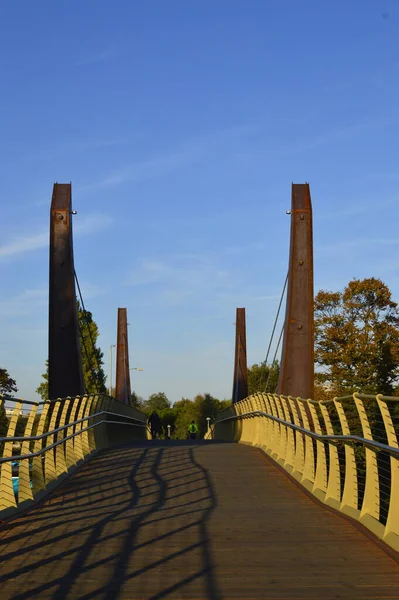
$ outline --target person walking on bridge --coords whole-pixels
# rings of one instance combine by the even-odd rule
[[[188,430],[190,439],[196,440],[196,436],[199,430],[194,420],[193,420],[189,426]]]
[[[148,423],[150,426],[152,439],[157,439],[157,437],[160,437],[161,429],[161,421],[159,416],[156,411],[153,411],[149,417],[148,419]]]

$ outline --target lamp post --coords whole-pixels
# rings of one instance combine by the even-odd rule
[[[210,417],[208,417],[206,418],[207,424],[207,432],[209,432],[210,426]]]
[[[110,345],[110,377],[109,392],[110,397],[112,394],[112,348],[116,348],[116,344],[112,345]]]

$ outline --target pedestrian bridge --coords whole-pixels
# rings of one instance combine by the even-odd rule
[[[2,442],[0,490],[2,528],[0,532],[0,585],[2,600],[61,599],[255,598],[331,598],[366,599],[399,598],[399,456],[397,432],[399,398],[357,395],[321,403],[270,394],[257,394],[232,405],[218,417],[204,441],[149,441],[145,416],[133,408],[106,396],[87,396],[42,403],[15,402],[6,437]],[[23,437],[14,435],[20,411],[30,409]],[[13,489],[12,471],[19,476],[18,494]],[[19,444],[18,457],[12,457],[13,450]]]

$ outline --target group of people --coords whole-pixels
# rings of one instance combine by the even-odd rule
[[[161,420],[157,412],[153,411],[150,415],[148,419],[148,424],[150,427],[152,439],[156,439],[160,438],[162,431],[162,427]],[[194,420],[189,424],[187,435],[187,439],[195,440],[199,431],[198,427]],[[171,438],[170,437],[169,429],[168,427],[167,439]]]

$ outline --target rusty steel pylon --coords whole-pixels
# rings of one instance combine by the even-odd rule
[[[314,306],[312,209],[309,184],[292,184],[291,233],[288,282],[285,321],[281,363],[277,393],[296,397],[313,398],[314,386]]]
[[[235,349],[234,372],[232,400],[233,403],[240,401],[248,396],[247,364],[246,345],[246,333],[245,308],[236,308],[236,334]]]
[[[127,320],[127,308],[118,308],[117,340],[116,365],[116,388],[115,395],[116,399],[127,404],[131,404],[131,394],[130,375],[129,364]]]
[[[71,184],[61,184],[55,183],[53,189],[50,217],[49,303],[48,393],[50,399],[69,396],[83,395],[85,391],[82,363],[75,289],[72,225],[72,211]]]

